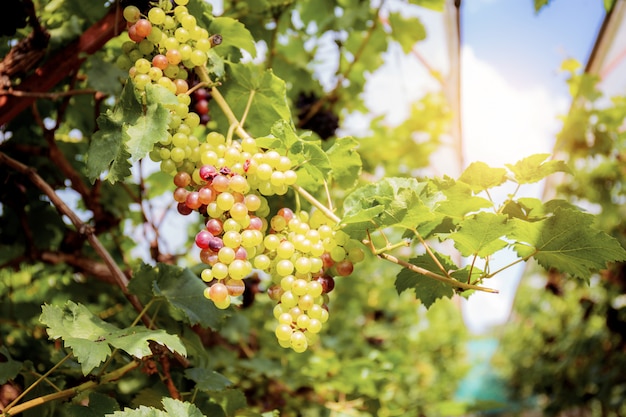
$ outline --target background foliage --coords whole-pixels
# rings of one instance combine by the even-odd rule
[[[220,82],[219,90],[234,115],[247,114],[245,129],[266,146],[290,153],[300,165],[298,188],[272,202],[272,211],[283,205],[316,205],[297,190],[306,189],[318,201],[331,200],[341,227],[356,239],[372,241],[372,250],[349,277],[338,277],[328,304],[332,314],[319,343],[303,354],[280,349],[273,334],[272,302],[266,297],[267,279],[256,273],[246,279],[247,289],[237,305],[221,311],[205,298],[193,238],[201,219],[178,224],[171,196],[171,177],[145,158],[164,133],[171,95],[149,88],[146,109],[126,82],[127,74],[116,66],[126,34],[119,12],[126,3],[95,2],[88,7],[78,1],[15,1],[10,24],[2,25],[3,84],[0,153],[0,309],[0,376],[2,415],[65,416],[248,416],[269,415],[334,416],[456,415],[483,410],[502,410],[503,404],[458,400],[455,393],[471,365],[465,352],[469,336],[458,309],[459,296],[468,297],[498,273],[489,269],[490,256],[501,250],[513,251],[521,262],[533,259],[550,272],[545,288],[520,291],[514,330],[504,330],[501,352],[494,363],[523,407],[531,397],[553,415],[576,406],[596,415],[624,415],[622,366],[624,309],[621,263],[605,271],[606,262],[625,260],[622,194],[624,100],[616,97],[610,106],[588,106],[600,100],[593,81],[572,70],[571,85],[580,102],[564,125],[557,149],[570,164],[539,154],[500,168],[473,162],[459,178],[413,178],[417,169],[427,167],[449,124],[450,111],[441,93],[427,94],[416,104],[407,120],[394,127],[372,118],[368,134],[354,139],[336,136],[343,122],[350,114],[368,113],[362,98],[368,75],[381,66],[389,43],[398,42],[405,53],[428,35],[420,19],[377,4],[355,0],[225,1],[223,14],[214,17],[208,4],[192,0],[189,9],[209,32],[222,34],[224,42],[209,53],[208,73]],[[524,185],[564,174],[558,200],[524,198]],[[232,124],[221,100],[211,99],[209,129],[227,133]],[[19,92],[41,74],[53,84],[33,95]],[[418,0],[405,3],[406,8],[443,10],[443,0]],[[493,201],[489,191],[505,185],[515,190],[503,201]],[[601,208],[595,217],[574,206],[589,203]],[[24,105],[24,110],[9,117],[9,110]],[[322,83],[323,66],[331,75]],[[572,404],[571,390],[580,393]]]

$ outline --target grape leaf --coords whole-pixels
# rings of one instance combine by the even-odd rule
[[[204,417],[200,410],[192,403],[180,401],[172,398],[165,397],[163,400],[164,409],[167,414],[171,416],[182,417]]]
[[[132,82],[128,80],[121,93],[119,101],[114,108],[99,116],[97,120],[99,130],[93,135],[86,158],[87,175],[92,183],[105,171],[109,171],[104,177],[113,183],[130,175],[130,164],[128,160],[130,156],[124,143],[129,139],[124,126],[134,124],[142,114],[142,106],[135,92]]]
[[[115,399],[108,395],[97,392],[93,392],[89,394],[87,406],[76,404],[69,404],[66,408],[67,417],[100,417],[108,413],[119,411],[119,404]]]
[[[198,389],[209,391],[217,391],[222,390],[233,384],[231,381],[221,374],[209,369],[201,368],[190,368],[185,370],[185,377],[195,382],[196,382]]]
[[[252,136],[257,137],[266,135],[275,121],[280,120],[291,120],[291,112],[286,97],[286,86],[284,81],[279,78],[270,70],[264,70],[251,63],[244,64],[229,64],[228,69],[229,82],[220,87],[220,91],[236,116],[241,119],[252,97],[244,127]],[[215,101],[211,99],[210,103],[212,116],[215,121],[226,130],[231,125]]]
[[[603,3],[604,3],[604,7],[607,12],[611,10],[612,9],[614,5],[616,0],[604,0]]]
[[[172,177],[171,175],[160,170],[156,170],[150,174],[145,180],[147,190],[149,198],[153,198],[161,195],[167,192],[171,192],[172,188]]]
[[[534,0],[534,8],[536,13],[538,13],[541,9],[549,4],[552,0]]]
[[[178,103],[176,96],[164,87],[157,85],[148,84],[145,89],[147,104],[145,114],[143,114],[133,123],[126,127],[126,132],[128,136],[126,143],[127,149],[131,156],[131,162],[135,162],[144,157],[151,151],[155,143],[166,139],[168,135],[168,125],[170,118],[170,112],[163,104],[174,105]]]
[[[275,122],[271,127],[270,132],[272,136],[264,138],[257,138],[257,144],[268,149],[274,149],[280,152],[281,151],[286,152],[296,143],[300,140],[293,127],[288,121],[282,119]]]
[[[102,320],[91,312],[83,305],[68,300],[63,308],[46,304],[42,307],[41,322],[48,326],[47,333],[51,339],[62,339],[66,347],[71,348],[76,359],[81,365],[82,372],[85,376],[106,359],[111,353],[110,345],[138,358],[152,355],[148,342],[151,340],[167,347],[171,350],[186,356],[186,349],[181,343],[178,336],[168,334],[163,330],[151,330],[144,327],[136,327],[121,329]]]
[[[481,212],[463,220],[459,224],[458,230],[449,235],[449,238],[454,240],[455,247],[460,251],[463,256],[469,256],[476,255],[480,257],[485,257],[490,255],[507,246],[507,242],[500,238],[513,231],[515,225],[507,222],[508,218],[505,214],[498,214],[487,212]]]
[[[514,164],[505,164],[511,171],[514,175],[515,181],[519,184],[525,184],[537,182],[549,175],[556,172],[562,172],[569,173],[571,172],[568,166],[563,161],[557,160],[545,161],[551,154],[535,154],[521,160]]]
[[[441,12],[444,10],[445,2],[445,0],[410,0],[410,3],[418,5],[422,7]]]
[[[182,417],[205,417],[199,409],[194,404],[177,400],[169,397],[162,398],[163,410],[160,410],[152,407],[140,406],[135,409],[126,408],[122,411],[116,411],[111,414],[106,414],[106,416],[115,417],[167,417],[171,416]]]
[[[328,156],[317,142],[299,140],[291,146],[289,152],[292,157],[292,161],[300,167],[296,171],[298,174],[297,184],[307,189],[314,190],[323,184],[331,169],[330,161]]]
[[[227,417],[233,417],[237,414],[238,410],[244,409],[248,407],[247,401],[245,396],[240,390],[230,389],[218,391],[212,393],[211,397],[213,401],[221,406],[225,413]]]
[[[554,268],[562,272],[584,279],[589,279],[593,272],[606,268],[607,262],[620,261],[626,260],[626,252],[616,239],[597,229],[593,226],[594,216],[575,209],[557,207],[552,215],[543,220],[534,222],[528,222],[518,219],[511,219],[515,227],[508,236],[516,241],[514,248],[520,257],[533,257],[545,269]]]
[[[447,297],[451,298],[454,294],[454,289],[449,285],[445,283],[423,275],[407,268],[403,268],[396,276],[395,286],[398,294],[408,289],[414,289],[416,297],[428,308],[439,298]],[[436,273],[440,272],[440,270],[432,258],[428,255],[424,254],[409,260],[410,263]],[[435,255],[446,271],[453,270],[458,268],[450,258],[435,252]]]
[[[0,363],[0,385],[5,383],[9,380],[15,378],[18,374],[22,367],[22,362],[15,361],[10,354],[6,346],[0,346],[0,357],[4,357],[6,359]]]
[[[487,208],[493,205],[489,200],[476,196],[472,195],[472,190],[470,186],[463,182],[456,182],[450,179],[449,181],[443,183],[439,183],[438,186],[446,198],[437,203],[436,211],[449,217],[456,220],[462,219],[469,214],[477,211],[483,208]]]
[[[327,153],[330,161],[331,171],[331,175],[341,188],[348,190],[355,186],[361,172],[362,166],[362,162],[360,156],[357,151],[358,142],[352,137],[344,137],[337,139],[333,145],[328,149]]]
[[[419,183],[413,178],[392,178],[384,179],[376,183],[368,184],[358,188],[348,195],[344,202],[344,216],[341,222],[343,229],[355,239],[360,239],[364,238],[368,229],[374,229],[378,227],[390,227],[395,226],[407,228],[416,228],[420,224],[431,221],[435,216],[431,209],[422,199],[421,194],[426,192],[426,183]]]
[[[232,61],[233,55],[233,47],[237,52],[236,57],[240,56],[239,49],[242,49],[248,52],[252,58],[256,58],[256,45],[251,34],[244,24],[235,19],[228,17],[217,17],[212,20],[208,30],[212,34],[218,34],[222,36],[222,43],[216,47],[216,51],[221,55],[228,56],[229,54]]]
[[[393,12],[389,14],[389,22],[392,29],[392,36],[401,46],[405,54],[410,52],[416,42],[420,41],[426,38],[426,30],[420,19],[416,17],[406,17],[402,14],[398,12]]]
[[[192,325],[198,324],[203,327],[210,327],[214,329],[218,329],[224,317],[228,314],[227,310],[220,310],[211,302],[204,297],[203,292],[206,286],[190,269],[166,264],[160,263],[155,267],[143,263],[136,271],[128,287],[129,291],[147,302],[148,298],[157,297],[163,299],[168,305],[177,318],[185,321]]]
[[[495,168],[489,167],[485,162],[473,162],[467,167],[461,175],[458,180],[469,185],[473,192],[477,193],[484,190],[501,185],[507,180],[507,171],[503,168]]]

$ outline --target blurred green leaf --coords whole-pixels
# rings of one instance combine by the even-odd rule
[[[136,271],[128,287],[129,291],[146,301],[154,297],[161,298],[185,321],[192,325],[198,325],[215,329],[219,328],[224,317],[229,314],[226,310],[219,310],[214,304],[204,296],[205,283],[189,269],[163,263],[159,263],[155,268],[143,263]]]
[[[505,164],[510,169],[514,176],[514,180],[519,184],[525,184],[537,182],[543,179],[547,176],[556,172],[561,172],[570,173],[570,170],[566,163],[560,160],[545,161],[550,157],[550,154],[535,154],[521,160],[514,164]]]

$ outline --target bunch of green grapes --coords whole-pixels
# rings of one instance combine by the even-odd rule
[[[360,243],[342,231],[334,229],[327,218],[320,211],[295,213],[290,209],[282,208],[269,220],[270,230],[264,239],[263,266],[267,265],[273,284],[268,291],[270,298],[278,302],[274,309],[274,316],[277,320],[275,334],[280,345],[298,352],[304,352],[310,344],[314,343],[323,325],[328,319],[328,294],[334,287],[334,276],[347,276],[353,272],[353,263],[362,261],[364,255],[363,250],[359,247]]]
[[[244,278],[255,270],[264,272],[271,280],[268,291],[270,297],[278,302],[275,312],[278,323],[276,335],[281,346],[289,347],[299,352],[304,351],[315,339],[328,317],[326,306],[327,294],[334,286],[333,276],[346,276],[352,273],[354,263],[363,259],[363,253],[359,243],[340,230],[335,230],[328,219],[319,211],[294,213],[290,208],[282,208],[270,216],[269,196],[284,194],[297,178],[291,159],[275,151],[260,149],[253,138],[229,141],[219,132],[210,132],[200,146],[197,165],[191,172],[179,171],[174,177],[175,189],[173,193],[180,214],[186,215],[196,211],[205,217],[204,226],[196,235],[195,244],[200,250],[200,261],[206,265],[200,276],[208,285],[204,294],[219,308],[226,308],[231,305],[232,299],[241,295],[245,289]],[[293,319],[288,323],[286,313]]]
[[[141,91],[148,83],[155,83],[164,87],[176,94],[184,94],[188,89],[187,79],[188,71],[198,66],[205,66],[208,58],[207,53],[220,37],[210,37],[207,30],[198,25],[195,17],[191,15],[186,7],[188,0],[175,0],[175,7],[168,1],[162,1],[148,11],[147,17],[141,16],[140,10],[135,6],[127,6],[123,12],[124,17],[128,24],[128,34],[130,41],[125,42],[122,46],[123,55],[118,58],[118,65],[129,70],[130,75],[136,87]]]
[[[177,95],[178,103],[166,106],[170,111],[167,137],[158,143],[150,153],[150,158],[156,162],[160,162],[161,171],[174,175],[180,171],[192,172],[198,163],[200,140],[192,134],[202,120],[198,114],[190,110],[191,99],[188,81],[190,71],[197,67],[206,66],[209,49],[221,42],[220,35],[210,36],[207,30],[198,25],[194,16],[190,14],[185,6],[188,0],[176,0],[175,8],[170,1],[161,1],[149,10],[146,16],[142,16],[137,6],[127,6],[122,13],[128,24],[128,35],[130,39],[122,45],[122,54],[116,63],[122,68],[128,70],[134,86],[142,92],[148,84],[155,84],[163,87]]]

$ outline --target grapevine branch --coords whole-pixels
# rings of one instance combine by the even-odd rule
[[[10,408],[8,406],[0,415],[0,417],[5,417],[14,416],[30,409],[55,400],[64,399],[69,398],[96,387],[99,385],[108,383],[117,380],[130,371],[138,367],[140,364],[140,360],[133,360],[133,361],[109,373],[102,375],[97,381],[91,380],[72,388],[35,398]]]
[[[94,249],[100,256],[108,268],[115,282],[137,311],[141,311],[143,307],[138,299],[133,295],[128,292],[127,287],[129,280],[97,237],[92,227],[82,222],[80,218],[74,213],[56,193],[54,189],[32,168],[10,157],[4,153],[0,151],[0,164],[5,164],[29,178],[32,183],[46,195],[61,214],[67,216],[75,227],[78,232],[86,236],[88,240]]]
[[[125,24],[122,14],[114,7],[110,12],[88,29],[72,44],[51,58],[34,72],[20,83],[19,88],[20,93],[11,88],[7,91],[10,95],[0,95],[0,126],[5,125],[36,101],[37,96],[28,94],[28,92],[44,92],[49,90],[75,70],[86,60],[86,54],[92,54],[101,49],[104,44],[114,37],[120,34],[125,28]]]
[[[474,290],[492,293],[498,293],[497,290],[468,283],[463,283],[447,276],[440,275],[397,258],[384,252],[378,253],[374,250],[372,252],[382,259],[392,262],[418,273],[445,283],[454,287],[469,290]],[[216,87],[212,87],[212,95],[215,101],[226,116],[230,125],[236,126],[235,130],[238,136],[243,139],[252,137],[245,130],[242,125],[233,112],[229,105]],[[340,223],[341,219],[331,210],[300,186],[295,184],[291,186],[294,190],[311,204],[325,214],[328,218],[336,223]],[[197,67],[196,72],[201,80],[209,85],[212,84],[205,67]],[[373,245],[370,240],[364,240],[363,243],[373,249]]]

